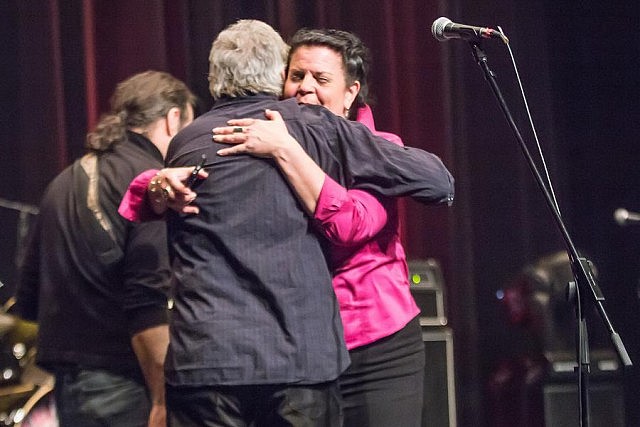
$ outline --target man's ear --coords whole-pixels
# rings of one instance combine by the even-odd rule
[[[166,116],[166,130],[167,134],[171,137],[175,136],[181,128],[181,110],[176,107],[172,107],[169,111]]]

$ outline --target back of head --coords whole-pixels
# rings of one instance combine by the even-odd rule
[[[284,69],[288,47],[281,37],[274,29],[264,22],[256,20],[241,20],[228,27],[219,34],[213,43],[209,58],[210,67],[209,72],[209,88],[214,99],[225,97],[240,97],[260,93],[265,93],[280,96],[282,92],[283,78],[282,73]]]
[[[116,143],[124,138],[126,129],[139,128],[145,128],[166,115],[170,109],[176,107],[181,109],[183,122],[188,119],[187,105],[195,106],[195,97],[183,82],[165,72],[153,71],[147,71],[135,75],[119,83],[111,99],[111,112],[102,116],[95,129],[87,135],[86,147],[92,151],[107,151]]]
[[[304,28],[297,31],[292,38],[290,42],[290,50],[287,65],[296,49],[303,46],[323,46],[331,49],[338,53],[341,57],[346,78],[346,85],[349,86],[356,81],[360,81],[360,90],[356,99],[356,107],[359,107],[369,102],[368,76],[370,65],[370,54],[368,49],[356,35],[350,32],[334,29],[308,29]]]

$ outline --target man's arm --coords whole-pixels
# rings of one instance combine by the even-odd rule
[[[164,427],[166,414],[164,392],[164,372],[163,367],[169,341],[167,297],[170,277],[165,221],[155,221],[131,224],[125,251],[123,276],[125,280],[122,298],[122,306],[126,316],[132,345],[145,379],[153,405],[149,418],[149,426]]]
[[[359,189],[390,197],[408,196],[421,203],[428,204],[452,203],[454,196],[454,179],[439,157],[422,149],[399,146],[373,134],[362,124],[345,120],[334,116],[335,130],[329,126],[314,125],[314,130],[320,138],[327,138],[333,151],[340,160],[346,187]]]
[[[152,407],[148,424],[149,427],[162,427],[166,426],[165,386],[164,377],[164,361],[166,356],[169,339],[169,334],[168,327],[166,324],[148,328],[133,335],[131,341],[133,349],[138,359],[142,371],[144,375],[151,399]]]
[[[322,107],[303,106],[303,120],[296,116],[289,119],[287,130],[291,135],[283,132],[279,113],[276,120],[267,122],[255,119],[242,119],[229,121],[229,126],[214,129],[214,141],[238,144],[217,152],[221,155],[247,153],[257,156],[274,157],[309,211],[320,192],[325,173],[347,188],[356,188],[387,197],[409,196],[424,204],[452,203],[454,194],[453,178],[438,156],[420,149],[400,146],[373,135],[364,125],[340,118]],[[295,179],[308,179],[299,182],[301,187],[309,189],[310,203],[304,196]],[[236,126],[241,128],[244,132],[235,132]]]

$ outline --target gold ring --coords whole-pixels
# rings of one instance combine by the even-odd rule
[[[233,133],[244,133],[244,129],[241,127],[234,127],[233,129]]]
[[[169,196],[169,192],[171,189],[168,183],[166,183],[167,185],[163,187],[163,180],[158,174],[150,181],[150,185],[148,186],[148,190],[150,198],[153,203],[158,204],[164,203],[168,200]]]

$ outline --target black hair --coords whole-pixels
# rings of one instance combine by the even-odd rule
[[[304,28],[297,31],[290,41],[290,49],[287,61],[287,73],[290,60],[292,56],[299,47],[304,46],[322,46],[327,47],[335,51],[341,55],[346,78],[346,85],[349,86],[357,80],[360,84],[360,90],[354,103],[357,108],[371,102],[370,97],[368,83],[368,76],[370,65],[370,53],[368,49],[356,35],[350,32],[334,29],[310,29]],[[350,120],[354,118],[356,108],[349,111]]]

